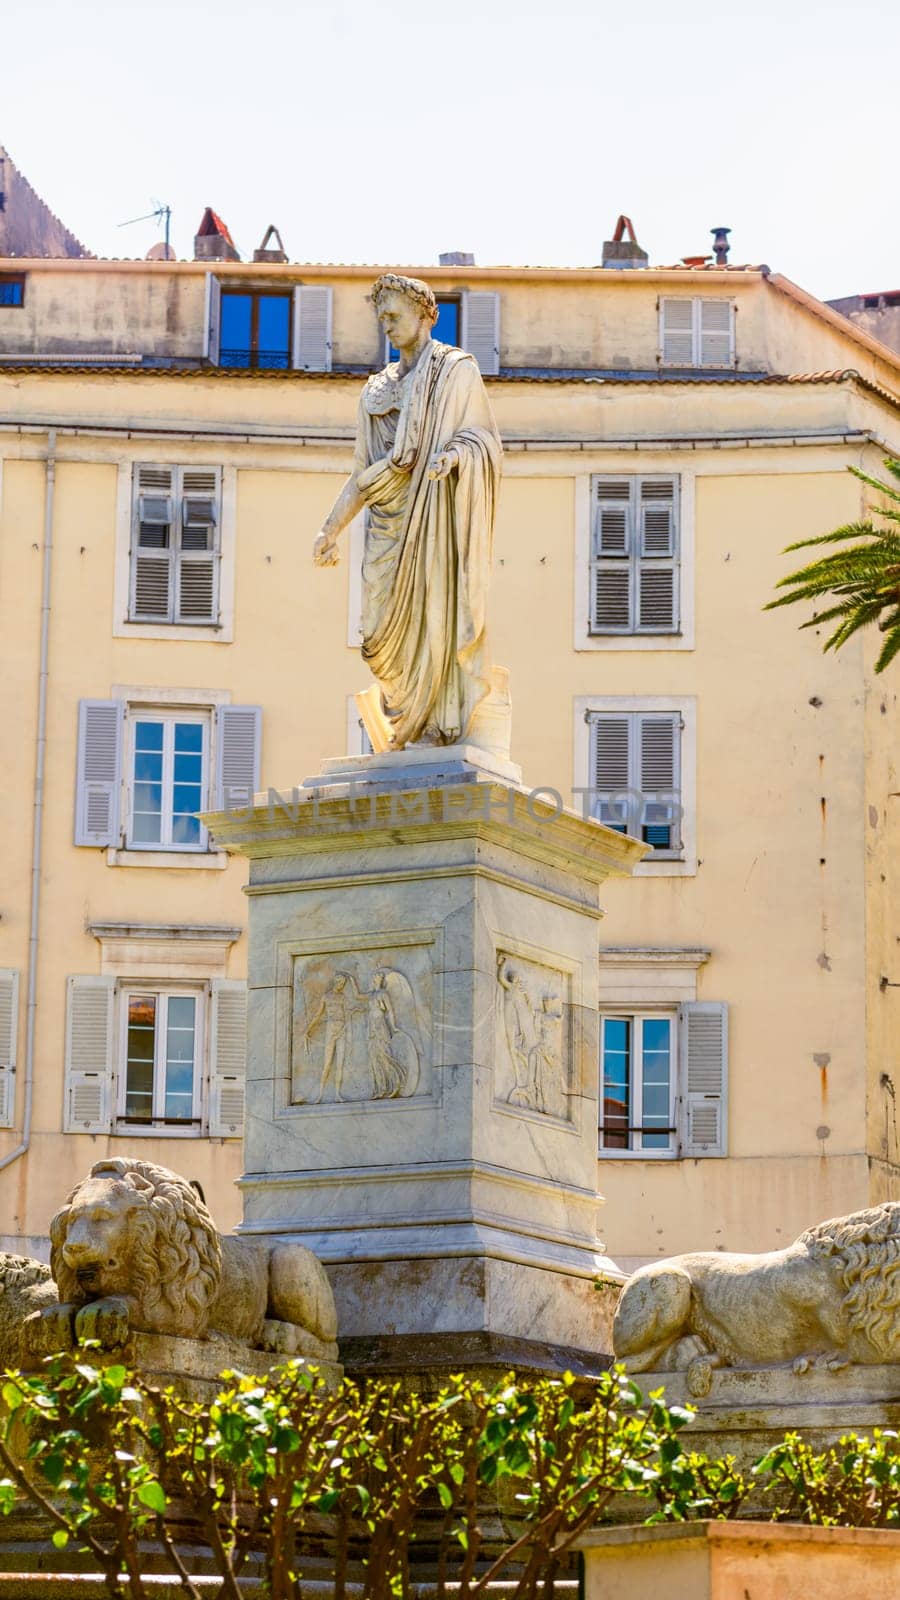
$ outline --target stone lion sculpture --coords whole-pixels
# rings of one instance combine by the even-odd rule
[[[130,1330],[196,1339],[221,1338],[283,1354],[336,1359],[336,1314],[331,1288],[321,1262],[304,1246],[220,1235],[196,1190],[186,1179],[162,1167],[125,1157],[97,1162],[51,1222],[51,1269],[58,1291],[58,1302],[31,1317],[30,1352],[65,1347],[73,1339],[96,1339],[106,1347],[123,1344]]]
[[[813,1226],[786,1248],[765,1254],[694,1253],[641,1267],[624,1286],[613,1321],[614,1354],[631,1373],[723,1366],[759,1366],[792,1363],[798,1373],[814,1365],[838,1369],[846,1365],[900,1362],[900,1202],[890,1202]]]

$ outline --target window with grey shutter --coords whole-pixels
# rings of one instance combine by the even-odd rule
[[[0,969],[0,1127],[10,1127],[14,1125],[15,1115],[15,1081],[18,1027],[18,1001],[19,975],[17,971],[9,969]]]
[[[590,712],[592,815],[607,826],[651,845],[654,858],[676,858],[681,855],[680,752],[682,720],[678,712]]]
[[[332,317],[333,291],[329,286],[299,285],[294,288],[293,365],[296,369],[312,371],[330,371],[332,367]]]
[[[216,979],[212,981],[211,1011],[208,1130],[210,1137],[231,1138],[241,1137],[243,1131],[246,1070],[246,1032],[247,986],[243,981]]]
[[[712,1002],[693,1002],[681,1006],[681,1155],[686,1156],[725,1156],[727,1151],[728,1012],[725,1004]]]
[[[218,620],[219,560],[219,529],[221,506],[221,474],[219,468],[173,467],[139,463],[134,470],[130,598],[129,621],[191,625],[216,624]]]
[[[679,595],[678,527],[679,487],[678,478],[650,476],[596,476],[592,481],[592,512],[589,632],[594,635],[678,632],[679,625],[678,603]]]
[[[260,782],[261,708],[257,706],[222,706],[218,711],[215,809],[239,809],[250,805]]]
[[[112,1122],[113,1032],[115,980],[110,977],[79,976],[68,978],[65,1059],[65,1077],[64,1132],[110,1132]]]
[[[675,367],[729,368],[736,364],[734,303],[727,298],[663,297],[659,303],[659,357],[661,365]]]
[[[121,770],[124,714],[124,702],[112,700],[82,700],[79,704],[76,769],[75,845],[115,846],[120,843]]]
[[[499,294],[495,292],[467,291],[463,297],[462,334],[462,347],[475,356],[481,371],[485,375],[498,375],[500,365],[499,332]]]

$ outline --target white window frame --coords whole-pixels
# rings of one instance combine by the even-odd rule
[[[735,369],[737,363],[735,302],[723,296],[708,295],[698,296],[660,295],[658,305],[658,360],[661,367],[682,370],[688,367],[700,370],[718,371]],[[729,359],[723,362],[705,362],[701,361],[702,349],[702,306],[708,303],[727,304],[729,309]],[[691,302],[691,333],[692,357],[690,362],[666,360],[665,351],[665,304],[672,301]]]
[[[600,1022],[598,1125],[598,1154],[603,1159],[673,1160],[680,1156],[680,1141],[677,1117],[682,1063],[681,1021],[677,1007],[633,1009],[627,1006],[617,1008],[607,1004],[601,1011]],[[629,1101],[632,1118],[642,1099],[643,1029],[637,1025],[654,1018],[670,1022],[669,1148],[643,1148],[643,1132],[630,1133],[635,1144],[626,1149],[603,1145],[604,1079],[604,1034],[607,1021],[627,1019],[631,1023],[632,1055]]]
[[[131,557],[136,468],[143,465],[176,466],[201,469],[208,466],[208,460],[173,460],[171,456],[142,456],[119,461],[117,476],[115,558],[112,629],[113,637],[194,641],[221,644],[234,642],[237,468],[227,465],[220,466],[218,542],[218,622],[189,623],[131,620],[132,561]]]
[[[213,721],[211,709],[178,708],[129,705],[126,710],[126,764],[125,851],[158,852],[199,855],[209,852],[209,831],[201,824],[198,845],[189,845],[171,838],[173,814],[170,802],[168,813],[165,808],[166,799],[172,802],[174,729],[176,722],[203,726],[204,732],[201,777],[203,793],[202,808],[206,809],[210,803],[212,763],[211,754]],[[135,778],[134,774],[136,725],[142,721],[161,721],[165,729],[163,741],[163,787],[162,840],[158,842],[136,841],[133,836]]]
[[[576,808],[582,808],[588,798],[584,792],[592,787],[590,717],[595,713],[672,713],[680,715],[682,725],[679,758],[682,849],[678,857],[658,852],[638,863],[633,871],[633,876],[695,876],[697,871],[696,696],[579,696],[574,700],[573,761],[575,801]]]
[[[116,1003],[118,1008],[117,1051],[114,1069],[116,1078],[114,1134],[142,1137],[205,1137],[208,1128],[209,1042],[209,985],[123,980],[116,985]],[[131,1121],[126,1117],[127,1072],[128,1000],[133,996],[151,996],[164,1002],[163,1010],[167,1019],[168,1001],[171,997],[190,997],[196,999],[194,1073],[191,1124],[166,1122],[156,1109],[156,1101],[163,1098],[166,1029],[158,1009],[153,1080],[154,1120],[149,1123]]]
[[[575,516],[575,582],[573,608],[574,631],[573,646],[576,652],[691,651],[695,648],[695,533],[696,473],[680,467],[676,474],[658,454],[640,462],[640,470],[635,474],[633,455],[630,464],[608,466],[605,461],[595,461],[592,472],[577,475],[574,480]],[[648,631],[596,633],[591,631],[591,603],[593,520],[593,484],[598,477],[676,478],[678,482],[678,557],[676,591],[677,632],[653,633]]]

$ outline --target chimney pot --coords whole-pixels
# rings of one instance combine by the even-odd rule
[[[461,251],[451,251],[439,253],[439,266],[444,267],[471,267],[475,265],[475,258],[473,253]]]
[[[727,265],[730,246],[729,241],[730,227],[717,227],[710,230],[713,236],[713,246],[716,266],[723,267]]]

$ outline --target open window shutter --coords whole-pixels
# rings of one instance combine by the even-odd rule
[[[79,703],[77,759],[75,845],[114,846],[119,844],[119,813],[124,713],[124,703],[119,701],[83,700]]]
[[[660,351],[662,364],[682,367],[694,366],[694,301],[689,298],[661,298],[660,303]]]
[[[176,621],[188,623],[216,622],[218,615],[218,531],[220,504],[220,474],[216,468],[182,468],[181,473],[181,525],[178,551]]]
[[[701,299],[699,303],[700,335],[699,342],[699,362],[701,366],[730,367],[734,361],[733,316],[733,303],[724,299]]]
[[[599,633],[610,631],[625,632],[632,628],[632,573],[633,525],[632,482],[630,478],[599,479],[595,480],[591,606],[590,630]]]
[[[15,1114],[15,1077],[18,1023],[18,972],[10,969],[0,969],[0,1128],[13,1126]]]
[[[642,838],[658,850],[676,850],[680,848],[679,807],[679,753],[681,719],[677,713],[644,713],[639,718],[639,785],[643,798]]]
[[[475,357],[483,374],[496,375],[499,371],[499,294],[495,292],[468,291],[463,297],[463,347]]]
[[[115,980],[110,977],[81,976],[68,978],[65,1062],[65,1088],[64,1131],[98,1133],[111,1131],[113,1100],[113,1036]]]
[[[639,629],[654,632],[673,631],[677,625],[677,489],[675,480],[645,479],[641,481],[638,511],[640,530],[638,569],[637,624]]]
[[[620,832],[628,832],[628,808],[630,727],[628,716],[600,714],[592,719],[592,765],[593,785],[598,794],[594,797],[593,814],[602,822]]]
[[[329,371],[332,367],[332,288],[325,286],[299,285],[294,291],[293,366],[298,369],[312,371]]]
[[[170,467],[147,464],[136,466],[135,473],[131,552],[130,617],[135,620],[171,621],[172,593],[172,574],[175,538],[176,511],[175,506],[175,473]]]
[[[248,706],[222,706],[218,713],[217,759],[215,805],[217,809],[238,809],[252,804],[254,794],[259,787],[261,731],[262,712],[260,707]]]
[[[247,987],[243,981],[214,979],[212,985],[210,1039],[210,1059],[208,1132],[210,1136],[222,1138],[241,1137],[243,1133],[246,1067],[246,1033]]]
[[[221,289],[218,274],[208,273],[206,277],[206,286],[204,321],[203,355],[211,364],[218,365],[220,357]]]
[[[721,1003],[695,1002],[681,1006],[681,1155],[686,1156],[723,1156],[727,1154],[727,1089],[728,1027],[727,1006]]]

